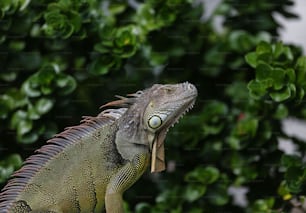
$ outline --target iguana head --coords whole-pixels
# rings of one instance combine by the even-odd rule
[[[191,108],[192,108],[196,98],[197,94],[197,89],[192,84],[188,83],[181,83],[183,84],[165,85],[161,85],[157,84],[152,87],[144,92],[143,95],[149,98],[148,99],[147,106],[145,107],[142,119],[144,127],[144,129],[148,131],[148,140],[151,145],[152,143],[151,172],[156,172],[161,171],[165,169],[164,146],[164,140],[169,127],[174,125],[178,120],[181,117]]]
[[[157,172],[165,169],[164,148],[164,140],[169,127],[173,126],[178,120],[182,116],[193,106],[197,95],[197,90],[194,85],[187,83],[173,84],[156,84],[145,90],[128,95],[130,98],[118,97],[121,99],[109,103],[103,106],[119,106],[127,109],[120,119],[119,124],[119,129],[117,134],[116,143],[119,151],[123,158],[130,159],[132,155],[133,150],[129,144],[135,144],[148,146],[152,154],[151,161],[151,172]]]

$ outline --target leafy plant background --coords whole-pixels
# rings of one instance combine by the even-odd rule
[[[306,149],[305,141],[286,134],[282,128],[282,120],[289,116],[305,120],[306,60],[299,47],[285,44],[280,41],[278,34],[281,27],[272,14],[277,13],[289,19],[297,16],[289,11],[293,0],[251,0],[247,2],[240,0],[223,0],[209,18],[202,19],[206,6],[197,1],[187,0],[150,0],[146,1],[74,0],[41,1],[21,0],[1,0],[0,5],[0,135],[0,181],[3,186],[10,174],[21,166],[23,160],[48,139],[65,127],[77,124],[83,115],[94,115],[99,112],[98,107],[113,98],[115,94],[123,95],[149,86],[155,83],[174,83],[188,81],[194,83],[199,91],[197,106],[169,132],[166,143],[168,170],[161,174],[146,173],[124,196],[126,209],[131,212],[193,212],[275,212],[306,211],[304,206],[306,173],[304,156]],[[297,147],[297,154],[287,155],[277,147],[279,138],[290,139]],[[245,205],[238,205],[229,192],[242,187],[247,190]],[[223,17],[222,31],[216,29],[213,23],[216,17]]]

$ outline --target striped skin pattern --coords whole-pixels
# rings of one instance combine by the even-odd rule
[[[196,88],[188,82],[179,84],[156,84],[149,88],[124,97],[118,96],[119,100],[110,102],[102,106],[103,111],[97,117],[84,117],[80,125],[69,127],[52,138],[25,161],[23,167],[12,175],[6,186],[0,191],[0,213],[59,213],[102,212],[105,208],[107,213],[123,213],[122,195],[143,173],[149,165],[151,160],[151,172],[164,171],[165,165],[163,141],[169,128],[189,109],[193,106],[197,93]]]

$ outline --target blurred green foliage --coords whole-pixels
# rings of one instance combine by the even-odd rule
[[[126,209],[132,212],[169,212],[173,213],[184,212],[256,212],[260,213],[289,212],[294,209],[304,210],[306,174],[304,157],[306,150],[305,141],[283,132],[282,121],[289,116],[305,120],[306,58],[301,55],[301,48],[280,42],[278,34],[280,27],[273,14],[277,13],[287,18],[297,18],[290,10],[293,0],[272,1],[262,0],[222,0],[210,16],[204,3],[190,0],[150,0],[146,1],[94,0],[59,0],[55,1],[1,0],[0,5],[0,132],[0,181],[3,185],[11,173],[21,166],[22,161],[54,134],[66,127],[77,124],[82,115],[94,115],[98,113],[98,106],[112,99],[115,94],[123,95],[149,86],[154,83],[174,83],[186,81],[194,83],[199,91],[199,97],[194,110],[169,132],[166,143],[167,162],[174,167],[161,174],[145,174],[125,195]],[[287,154],[278,148],[279,138],[291,140],[296,145],[296,154]],[[237,203],[230,190],[241,187],[247,188],[244,205]],[[223,23],[218,28],[216,22],[221,19]]]

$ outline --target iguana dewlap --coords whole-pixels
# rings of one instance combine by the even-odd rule
[[[164,140],[169,127],[173,125],[185,112],[193,106],[197,95],[197,89],[190,83],[182,83],[180,84],[154,85],[150,88],[135,93],[106,104],[102,106],[105,110],[96,117],[85,117],[80,125],[70,127],[50,140],[33,155],[26,160],[22,168],[13,174],[11,178],[0,194],[0,213],[47,213],[82,212],[86,213],[95,212],[102,212],[105,206],[107,213],[123,213],[122,194],[128,188],[141,176],[148,166],[151,159],[151,171],[155,172],[165,170],[164,147]]]

